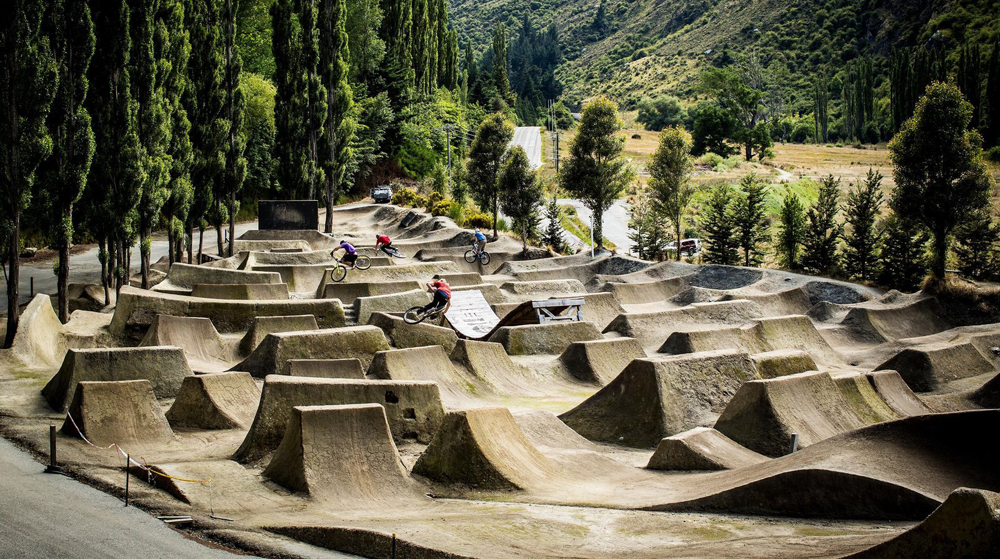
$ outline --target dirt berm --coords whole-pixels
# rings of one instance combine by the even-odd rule
[[[741,468],[766,461],[768,458],[743,447],[716,430],[704,427],[696,428],[662,439],[646,466],[647,469],[676,471],[695,470],[724,470]]]
[[[85,349],[72,349],[68,351],[60,368],[42,390],[42,395],[53,409],[60,411],[65,410],[80,381],[119,381],[143,379],[149,381],[157,398],[172,398],[178,394],[184,378],[192,375],[181,349],[173,346],[153,347]]]
[[[251,425],[256,409],[259,404],[261,392],[250,374],[243,372],[228,372],[192,376],[185,378],[177,397],[165,415],[172,427],[204,429],[246,429]]]
[[[293,376],[299,376],[323,378],[343,378],[364,379],[364,373],[361,361],[356,358],[347,358],[343,359],[293,359],[286,361],[282,374]]]
[[[544,456],[526,437],[507,408],[479,408],[471,410],[449,412],[434,439],[415,464],[412,473],[445,483],[457,483],[480,489],[514,490],[541,483],[558,475],[560,466]]]
[[[886,404],[901,417],[931,413],[931,409],[921,400],[916,396],[896,371],[886,370],[867,372],[868,381]],[[998,407],[996,406],[984,406],[988,407]]]
[[[343,309],[339,300],[298,299],[271,301],[251,301],[212,299],[204,299],[186,296],[156,293],[127,286],[122,288],[109,330],[116,336],[132,336],[139,340],[157,315],[185,316],[209,318],[221,333],[246,332],[250,327],[254,318],[261,316],[283,316],[313,314],[321,328],[339,327],[345,324]]]
[[[429,443],[445,415],[437,385],[427,381],[384,381],[295,377],[273,375],[266,377],[257,412],[247,436],[233,458],[243,463],[254,462],[267,455],[279,445],[293,408],[297,406],[338,405],[376,403],[384,405],[393,437],[398,441],[411,439]]]
[[[504,326],[499,328],[490,336],[489,341],[502,344],[509,355],[535,355],[540,354],[559,355],[573,342],[603,339],[600,332],[591,322],[552,322],[543,324],[532,324],[517,326]]]
[[[854,412],[829,374],[821,372],[808,372],[779,378],[751,381],[742,385],[725,408],[715,425],[716,429],[738,443],[767,456],[777,457],[788,453],[792,434],[797,433],[799,437],[798,447],[802,448],[834,435],[863,427],[867,424]]]
[[[937,559],[980,559],[1000,556],[1000,493],[963,487],[955,490],[933,513],[919,524],[896,537],[862,552],[850,555],[846,559],[899,559],[906,558]]]
[[[614,339],[572,342],[561,355],[560,360],[572,376],[582,381],[596,383],[603,386],[612,381],[633,359],[642,358],[646,355],[638,341],[632,338],[612,338]]]
[[[914,392],[926,392],[935,390],[954,380],[986,374],[996,370],[992,363],[970,342],[956,344],[952,342],[939,342],[904,349],[877,367],[876,370],[895,370]]]
[[[280,374],[289,359],[299,359],[358,358],[366,368],[371,362],[373,355],[379,351],[388,350],[389,345],[382,331],[373,325],[319,330],[269,334],[264,340],[244,361],[232,368],[232,370],[249,372],[259,378],[274,374]]]
[[[430,345],[440,345],[448,352],[452,351],[458,342],[458,337],[454,329],[424,323],[414,324],[408,324],[400,317],[379,312],[372,313],[367,323],[381,328],[392,344],[398,348],[405,348],[420,347]]]
[[[763,316],[757,304],[744,300],[735,300],[725,302],[697,303],[681,308],[661,311],[621,314],[604,329],[604,333],[616,332],[620,335],[639,339],[644,347],[659,347],[673,332],[688,329],[693,325],[702,325],[708,328],[717,329],[721,324],[740,325]]]
[[[29,302],[21,313],[19,325],[11,347],[7,349],[0,349],[0,354],[6,358],[0,364],[5,362],[13,366],[48,369],[57,367],[63,360],[66,350],[66,344],[63,334],[63,327],[53,309],[53,305],[48,295],[38,294]]]
[[[82,382],[76,385],[74,395],[68,410],[69,415],[64,422],[61,431],[71,437],[80,437],[77,429],[96,446],[106,446],[112,443],[145,445],[166,442],[173,438],[173,433],[153,392],[153,385],[147,380],[129,380],[130,381]]]
[[[239,360],[236,339],[224,339],[217,331],[211,320],[206,318],[180,317],[165,315],[157,315],[139,345],[141,347],[166,346],[181,347],[192,369],[201,372],[214,372],[226,370]]]
[[[635,359],[613,381],[575,408],[560,415],[560,419],[580,434],[592,440],[643,448],[653,447],[663,438],[711,422],[744,383],[757,378],[758,374],[748,355],[741,352],[719,351],[675,356]]]
[[[326,501],[361,502],[366,507],[378,502],[398,501],[400,497],[416,489],[416,485],[403,465],[394,442],[383,407],[378,404],[361,404],[357,405],[294,406],[281,442],[263,473],[265,477],[293,491],[309,493],[310,497]]]
[[[252,300],[286,300],[290,298],[287,284],[280,283],[276,284],[194,284],[190,296],[195,297],[217,299]]]
[[[241,355],[247,356],[262,343],[268,334],[293,332],[312,331],[320,329],[315,316],[310,314],[303,315],[281,316],[267,316],[255,317],[249,329],[240,342],[239,349]]]

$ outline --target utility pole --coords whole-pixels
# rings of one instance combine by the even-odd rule
[[[444,130],[446,134],[447,154],[447,163],[448,185],[449,193],[451,190],[451,169],[452,163],[451,150],[450,133],[457,128],[453,125],[448,124],[438,129],[440,130]]]

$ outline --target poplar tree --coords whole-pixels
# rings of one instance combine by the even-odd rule
[[[889,148],[896,186],[891,199],[891,207],[900,217],[913,220],[925,226],[933,237],[933,259],[931,269],[936,279],[944,278],[951,235],[957,225],[988,203],[992,180],[984,165],[979,133],[968,129],[974,110],[954,85],[935,83],[928,87],[925,94],[918,103],[913,116],[891,142]]]
[[[830,175],[821,181],[818,200],[807,212],[807,221],[804,242],[803,266],[812,273],[822,275],[835,275],[839,269],[839,257],[837,250],[843,231],[843,225],[838,222],[840,180]]]
[[[348,80],[350,54],[345,26],[346,14],[345,0],[322,0],[320,6],[320,34],[321,76],[327,96],[326,103],[327,112],[324,136],[323,162],[325,173],[325,196],[326,212],[324,228],[325,233],[332,233],[333,209],[339,189],[345,182],[347,168],[353,156],[351,145],[356,127],[353,117],[353,101],[352,90]]]
[[[844,259],[845,270],[851,277],[864,281],[872,280],[877,274],[877,267],[883,231],[876,225],[884,197],[881,191],[882,175],[870,169],[864,182],[853,186],[846,199],[846,212],[845,221],[848,227],[844,238],[845,242]]]
[[[52,142],[46,123],[58,82],[58,69],[48,39],[41,33],[41,23],[48,3],[41,0],[8,0],[4,16],[0,20],[0,153],[0,204],[0,216],[6,223],[8,234],[6,250],[10,268],[7,272],[7,325],[5,347],[11,347],[19,322],[19,288],[20,222],[21,212],[27,208],[37,166],[49,156],[52,150]]]
[[[172,162],[168,150],[171,137],[170,120],[166,104],[164,83],[166,62],[160,58],[165,54],[161,45],[155,45],[157,7],[159,0],[133,0],[130,19],[132,39],[131,71],[133,94],[137,104],[137,124],[136,129],[140,142],[142,172],[139,177],[139,199],[136,207],[137,213],[136,232],[139,236],[141,288],[148,289],[152,230],[159,218],[161,209],[169,194],[168,187]]]
[[[518,229],[522,240],[522,251],[527,252],[527,240],[529,233],[529,227],[540,203],[542,194],[537,177],[522,147],[514,146],[507,153],[498,179],[502,208],[505,214],[511,218],[513,226]]]
[[[57,275],[58,281],[57,311],[61,322],[68,322],[68,289],[70,252],[73,236],[73,211],[85,188],[95,148],[90,115],[85,106],[88,90],[87,72],[93,55],[96,40],[90,10],[87,3],[68,0],[57,0],[51,6],[46,28],[58,70],[58,87],[47,124],[52,137],[53,150],[50,159],[39,168],[37,204],[42,208],[49,227],[49,235],[59,253]]]
[[[188,67],[188,75],[190,83],[186,104],[191,125],[190,137],[194,156],[191,169],[191,179],[194,190],[186,224],[193,247],[193,228],[198,225],[200,232],[199,251],[199,262],[203,246],[204,222],[210,211],[217,213],[217,205],[213,204],[218,176],[225,168],[225,149],[229,123],[222,117],[225,94],[223,87],[223,55],[221,29],[219,18],[218,0],[197,0],[191,3],[191,23],[188,27],[192,49]],[[188,253],[188,262],[192,262],[193,248]],[[218,223],[218,215],[213,215],[214,220]]]
[[[602,96],[593,101],[584,108],[578,131],[570,147],[570,156],[565,162],[559,176],[561,187],[582,201],[591,210],[593,233],[598,249],[603,248],[603,215],[622,192],[634,180],[635,172],[622,154],[626,139],[620,133],[622,124],[618,116],[618,105]]]
[[[306,141],[304,114],[306,104],[305,99],[303,73],[300,67],[300,30],[294,19],[293,0],[276,0],[271,8],[272,24],[272,48],[275,64],[274,82],[276,87],[275,100],[275,154],[277,178],[281,190],[286,198],[303,197],[306,191],[307,175],[306,151],[303,147]]]
[[[477,131],[469,152],[468,172],[470,185],[474,185],[469,193],[477,204],[492,214],[493,220],[493,241],[497,238],[497,225],[499,210],[499,175],[502,167],[504,155],[513,136],[514,126],[502,113],[495,113],[483,120]]]
[[[758,266],[763,260],[763,252],[762,245],[767,241],[769,224],[766,213],[765,201],[767,189],[766,184],[753,173],[749,173],[741,179],[740,184],[741,191],[735,201],[733,215],[737,242],[743,254],[743,266]]]
[[[986,101],[985,117],[986,121],[985,132],[985,142],[987,146],[993,146],[1000,145],[1000,38],[993,45],[987,68]]]
[[[319,186],[323,184],[324,180],[320,143],[327,117],[327,93],[320,75],[320,43],[319,17],[317,7],[317,0],[300,0],[298,18],[301,31],[301,61],[305,82],[304,94],[305,98],[304,119],[307,152],[306,161],[306,187],[305,198],[309,200],[316,199]]]
[[[225,152],[225,171],[222,178],[227,206],[226,212],[229,222],[229,235],[228,256],[233,256],[233,241],[235,237],[235,221],[238,208],[237,195],[242,188],[246,175],[247,161],[244,155],[246,147],[245,119],[246,103],[240,83],[242,68],[242,61],[236,46],[236,0],[225,0],[222,15],[223,32],[224,64],[223,72],[224,78],[223,86],[225,93],[223,114],[228,124]],[[219,254],[223,253],[221,244]]]
[[[143,182],[143,151],[138,134],[138,106],[131,83],[131,62],[130,15],[127,0],[110,0],[93,4],[93,15],[97,40],[89,78],[91,87],[87,102],[92,115],[96,149],[89,182],[102,187],[88,190],[89,228],[100,244],[102,258],[106,303],[110,303],[109,288],[120,290],[128,276],[130,248],[134,237],[141,186]]]
[[[825,143],[829,141],[828,128],[828,123],[829,87],[825,76],[821,75],[814,80],[813,89],[813,103],[815,134],[814,138],[816,143]]]
[[[508,43],[506,27],[502,22],[497,24],[492,38],[493,58],[493,65],[492,69],[494,82],[500,97],[509,105],[514,105],[514,100],[511,94],[508,73]]]
[[[417,91],[422,94],[428,94],[430,90],[430,73],[429,69],[430,59],[428,42],[430,38],[428,30],[429,23],[428,12],[428,0],[412,0],[412,28],[411,35],[412,39],[411,62],[414,74],[415,84]]]
[[[978,128],[981,121],[982,109],[982,101],[981,97],[983,77],[981,67],[981,51],[978,44],[966,44],[960,50],[955,82],[965,98],[973,107],[973,113],[971,123],[972,128]]]
[[[412,56],[413,39],[412,12],[413,5],[412,0],[386,0],[385,4],[381,35],[386,42],[386,73],[389,78],[390,90],[401,91],[407,91],[413,87],[415,78],[413,69]]]
[[[692,144],[691,136],[680,127],[671,127],[661,134],[658,148],[647,168],[650,175],[649,183],[657,210],[663,215],[669,218],[674,226],[677,242],[680,243],[683,217],[689,203],[695,192],[689,182],[693,166],[690,156]],[[676,250],[676,260],[681,261],[680,250]]]

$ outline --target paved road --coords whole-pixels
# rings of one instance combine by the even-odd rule
[[[604,229],[603,233],[605,238],[609,240],[617,246],[620,252],[628,252],[635,243],[628,237],[629,233],[628,223],[630,218],[630,214],[627,204],[622,200],[616,200],[604,215],[603,225]],[[575,199],[558,199],[557,204],[575,207],[579,217],[584,224],[591,226],[592,215],[590,209],[580,201]]]
[[[125,508],[120,500],[65,476],[44,474],[43,467],[6,440],[0,439],[0,556],[8,559],[61,558],[156,558],[231,559],[238,556],[221,550],[207,547],[185,537],[143,511],[133,507]]]
[[[542,148],[541,127],[516,127],[514,130],[514,135],[510,145],[521,146],[525,151],[529,160],[534,168],[539,168],[542,164],[541,158],[542,154]]]
[[[53,271],[54,259],[41,262],[21,265],[19,286],[20,304],[30,301],[30,283],[33,276],[35,293],[44,293],[55,294],[57,290],[57,279]],[[100,263],[98,257],[98,249],[96,246],[84,252],[71,257],[70,283],[85,283],[100,284]],[[168,251],[167,241],[165,235],[155,235],[151,245],[151,262],[155,262],[166,255]],[[215,253],[216,235],[214,229],[205,231],[205,242],[206,252]],[[132,266],[131,273],[138,273],[140,264],[139,244],[132,248]],[[237,238],[246,231],[258,228],[255,222],[237,224],[235,229]],[[6,281],[0,281],[0,301],[3,306],[2,313],[6,315],[6,300],[7,294]]]

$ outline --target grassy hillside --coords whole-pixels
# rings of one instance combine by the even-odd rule
[[[630,109],[641,98],[663,91],[691,99],[696,95],[697,75],[705,66],[725,64],[731,55],[754,47],[766,64],[775,64],[787,71],[787,83],[792,94],[791,104],[804,103],[805,83],[821,70],[835,72],[847,61],[866,53],[885,55],[896,45],[939,44],[948,49],[972,40],[985,46],[1000,37],[1000,2],[988,0],[604,0],[604,26],[594,26],[600,0],[451,0],[452,20],[463,43],[469,39],[481,49],[487,45],[493,25],[504,20],[515,33],[524,12],[539,25],[557,24],[566,59],[557,75],[566,85],[566,95],[572,102],[605,92]]]

